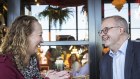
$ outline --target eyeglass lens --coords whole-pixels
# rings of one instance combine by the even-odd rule
[[[107,34],[107,33],[110,28],[106,27],[102,30],[98,32],[100,33],[99,34],[103,33],[106,34]]]

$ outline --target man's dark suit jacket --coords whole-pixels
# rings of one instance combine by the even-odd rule
[[[124,73],[124,79],[140,79],[140,42],[136,42],[130,41],[130,40],[129,38],[128,43],[126,50],[125,64]],[[113,79],[113,69],[112,65],[113,61],[112,57],[109,56],[109,53],[105,54],[107,55],[104,55],[100,63],[100,78],[103,79]]]

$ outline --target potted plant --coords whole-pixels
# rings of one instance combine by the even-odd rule
[[[49,26],[53,24],[54,24],[56,28],[57,24],[58,22],[59,24],[59,28],[60,30],[63,23],[63,22],[67,23],[65,22],[71,17],[69,16],[74,14],[72,14],[73,12],[71,9],[59,7],[57,6],[58,7],[54,6],[48,6],[44,9],[46,10],[43,10],[43,11],[39,13],[39,17],[43,17],[41,16],[46,17],[50,18],[49,19],[49,23],[50,25]]]

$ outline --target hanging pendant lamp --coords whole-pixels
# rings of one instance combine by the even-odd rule
[[[113,0],[112,3],[118,11],[120,11],[125,3],[126,3],[126,0]]]

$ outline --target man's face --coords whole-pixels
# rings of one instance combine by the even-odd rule
[[[105,46],[110,47],[116,44],[117,44],[117,43],[120,38],[120,27],[115,25],[115,24],[114,20],[110,18],[111,19],[108,19],[104,20],[101,27],[101,31],[99,33],[101,37],[103,42],[105,45]]]

